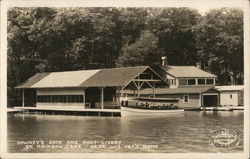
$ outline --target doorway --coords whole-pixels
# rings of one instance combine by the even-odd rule
[[[218,95],[203,95],[203,106],[206,107],[217,107],[218,105]]]

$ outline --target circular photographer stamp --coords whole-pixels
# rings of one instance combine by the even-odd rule
[[[237,133],[238,132],[232,131],[234,130],[230,130],[224,129],[226,130],[219,130],[213,133],[211,137],[211,144],[218,148],[229,148],[229,149],[234,147],[238,145],[240,141],[240,139]]]

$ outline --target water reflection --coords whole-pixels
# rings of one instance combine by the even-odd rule
[[[52,115],[40,115],[18,114],[8,116],[8,148],[9,152],[176,152],[174,153],[183,152],[239,152],[243,151],[243,142],[232,149],[218,149],[210,144],[211,135],[216,131],[222,129],[230,129],[236,131],[240,136],[242,142],[243,140],[243,112],[204,112],[185,112],[165,117],[149,117],[145,118],[137,117],[94,117],[74,116]],[[78,149],[39,149],[25,150],[23,147],[15,145],[18,140],[34,140],[32,139],[51,140],[60,140],[64,141],[71,140],[95,140],[99,141],[106,140],[118,140],[122,141],[122,144],[155,144],[160,146],[156,149],[110,149],[109,148],[97,149],[84,148]]]

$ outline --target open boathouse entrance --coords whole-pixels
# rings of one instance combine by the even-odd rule
[[[114,68],[106,69],[92,70],[70,71],[62,72],[40,73],[36,74],[19,86],[15,87],[23,90],[22,99],[26,99],[24,91],[26,89],[34,89],[36,92],[36,103],[35,108],[40,109],[53,110],[57,109],[60,110],[64,110],[71,109],[78,110],[101,109],[99,110],[110,109],[119,109],[121,105],[120,98],[122,94],[121,91],[126,89],[134,91],[134,97],[140,97],[140,91],[145,88],[151,88],[154,95],[155,88],[165,86],[167,85],[163,78],[152,69],[148,66],[140,66],[136,67]],[[23,101],[22,107],[29,107],[29,105],[26,105]]]
[[[202,106],[205,107],[216,107],[220,106],[220,91],[219,91],[215,89],[210,89],[202,93],[202,99],[201,97]]]

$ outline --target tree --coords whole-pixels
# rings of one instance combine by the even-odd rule
[[[159,48],[158,47],[158,38],[152,33],[148,31],[143,31],[138,39],[133,43],[129,45],[124,45],[124,46],[121,50],[121,54],[118,59],[117,62],[117,66],[129,66],[148,65],[154,65],[158,63],[159,65],[160,61],[160,58],[162,55]]]
[[[196,33],[197,48],[199,49],[200,59],[206,69],[218,75],[224,72],[221,71],[227,71],[232,72],[234,77],[234,81],[236,81],[236,76],[243,73],[243,13],[241,9],[235,8],[224,8],[218,9],[210,10],[203,18],[199,24],[195,27]]]
[[[146,28],[152,32],[156,34],[159,39],[159,48],[163,48],[164,54],[168,59],[170,65],[195,65],[197,61],[197,51],[196,46],[195,35],[193,31],[193,27],[198,23],[201,17],[197,10],[189,8],[159,8],[153,9],[148,10],[148,16],[146,22]]]
[[[8,96],[13,98],[8,98],[8,103],[12,102],[21,97],[18,90],[13,88],[28,78],[36,72],[35,66],[43,62],[42,55],[47,53],[47,49],[46,45],[48,44],[46,40],[47,32],[49,28],[50,22],[53,17],[55,13],[55,10],[50,8],[13,8],[8,11],[8,55],[7,59],[8,63],[7,73],[8,79],[7,83],[8,87]]]
[[[216,74],[220,74],[219,70],[226,69],[233,73],[235,77],[243,73],[243,14],[241,10],[233,8],[227,8],[212,10],[202,17],[196,10],[189,8],[112,8],[108,7],[102,8],[95,7],[89,8],[53,8],[39,7],[37,8],[10,8],[8,12],[8,96],[19,99],[21,94],[13,88],[23,82],[36,73],[43,71],[49,72],[54,71],[67,71],[85,69],[107,68],[118,66],[125,66],[148,65],[160,64],[160,56],[167,56],[170,65],[194,65],[201,60],[204,69]]]

